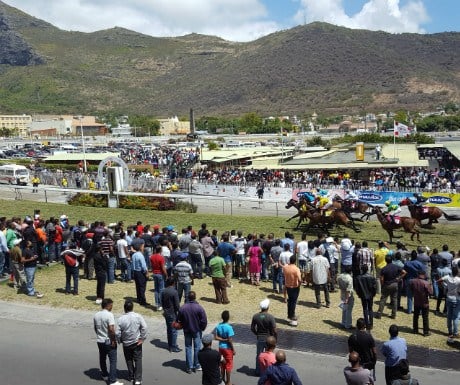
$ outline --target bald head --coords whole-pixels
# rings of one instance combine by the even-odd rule
[[[282,350],[278,350],[276,353],[275,358],[276,356],[276,362],[278,363],[282,363],[286,362],[286,353]]]
[[[359,354],[356,352],[354,351],[350,353],[348,357],[348,361],[352,364],[352,366],[357,364],[358,362],[359,364]]]

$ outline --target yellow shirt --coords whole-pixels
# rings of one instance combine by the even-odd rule
[[[381,269],[386,266],[385,256],[386,258],[386,256],[389,252],[388,248],[384,247],[377,249],[374,254],[376,268]]]

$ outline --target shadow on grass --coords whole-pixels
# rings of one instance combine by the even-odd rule
[[[67,291],[63,288],[56,288],[55,291],[57,293],[65,294],[66,292]]]
[[[316,302],[304,301],[298,301],[297,305],[302,306],[309,308],[317,309],[317,305]]]
[[[186,366],[185,362],[181,360],[177,359],[171,359],[173,360],[163,362],[162,366],[165,367],[170,367],[182,370],[185,372],[186,370],[185,366]]]
[[[94,302],[97,298],[98,297],[94,296],[89,295],[85,297],[88,301]]]
[[[159,339],[153,339],[149,342],[153,345],[158,348],[162,349],[169,350],[169,347],[167,343],[168,342],[162,341]]]
[[[255,369],[251,368],[250,369],[247,365],[243,365],[243,366],[237,369],[236,368],[236,372],[240,373],[245,374],[248,376],[257,377],[255,371]]]
[[[286,319],[280,318],[275,317],[275,320],[277,324],[290,326],[290,321]]]
[[[340,330],[347,330],[342,325],[340,322],[338,322],[331,320],[323,320],[323,324],[324,323],[333,327]],[[351,333],[352,329],[347,329],[349,330]]]
[[[216,303],[216,299],[215,298],[205,297],[200,297],[200,300],[207,302],[214,303]]]

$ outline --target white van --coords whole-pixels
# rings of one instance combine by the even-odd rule
[[[6,183],[11,184],[24,185],[24,186],[28,184],[30,180],[30,174],[28,169],[24,166],[12,164],[9,164],[0,166],[0,183]]]

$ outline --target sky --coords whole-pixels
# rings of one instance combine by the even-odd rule
[[[450,31],[459,31],[460,0],[0,0],[33,16],[46,21],[63,30],[89,32],[111,28],[116,26],[125,28],[151,36],[164,37],[180,36],[191,33],[197,33],[217,36],[232,41],[250,41],[277,31],[316,21],[322,21],[351,28],[386,31],[392,33],[432,33]]]

